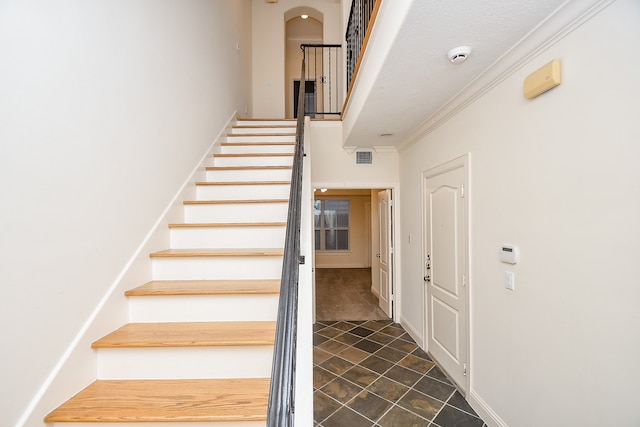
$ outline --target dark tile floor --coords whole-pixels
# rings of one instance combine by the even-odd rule
[[[437,366],[400,325],[388,320],[372,320],[368,321],[318,321],[314,326],[314,426],[319,427],[408,427],[413,426],[428,427],[481,427],[486,426]]]

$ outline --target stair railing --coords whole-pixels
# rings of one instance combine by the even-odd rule
[[[304,132],[305,66],[305,59],[302,63],[301,80],[297,110],[296,142],[292,173],[288,213],[277,320],[267,419],[267,427],[286,427],[293,426],[295,409],[295,381],[298,299],[299,264],[304,264],[304,259],[300,255],[301,210],[303,177],[302,169],[304,153]]]

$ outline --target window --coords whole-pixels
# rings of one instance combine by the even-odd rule
[[[350,205],[349,200],[328,199],[314,200],[315,246],[315,250],[326,251],[344,251],[349,250],[349,239]]]

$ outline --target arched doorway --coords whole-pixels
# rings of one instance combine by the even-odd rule
[[[288,118],[293,118],[296,104],[294,100],[299,86],[300,73],[301,69],[302,52],[300,48],[301,44],[323,44],[323,14],[317,10],[309,7],[298,7],[289,10],[285,14],[285,36],[286,40],[285,47],[285,116]],[[316,84],[312,81],[309,81],[305,88],[310,97],[314,96]]]

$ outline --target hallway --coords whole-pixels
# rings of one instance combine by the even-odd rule
[[[371,281],[370,269],[317,269],[316,274],[316,306],[318,320],[314,326],[314,426],[319,427],[482,427],[486,426],[438,367],[401,326],[385,316],[378,306],[377,299],[370,292]]]
[[[316,320],[385,320],[389,317],[378,307],[378,301],[371,291],[371,268],[316,268]]]

